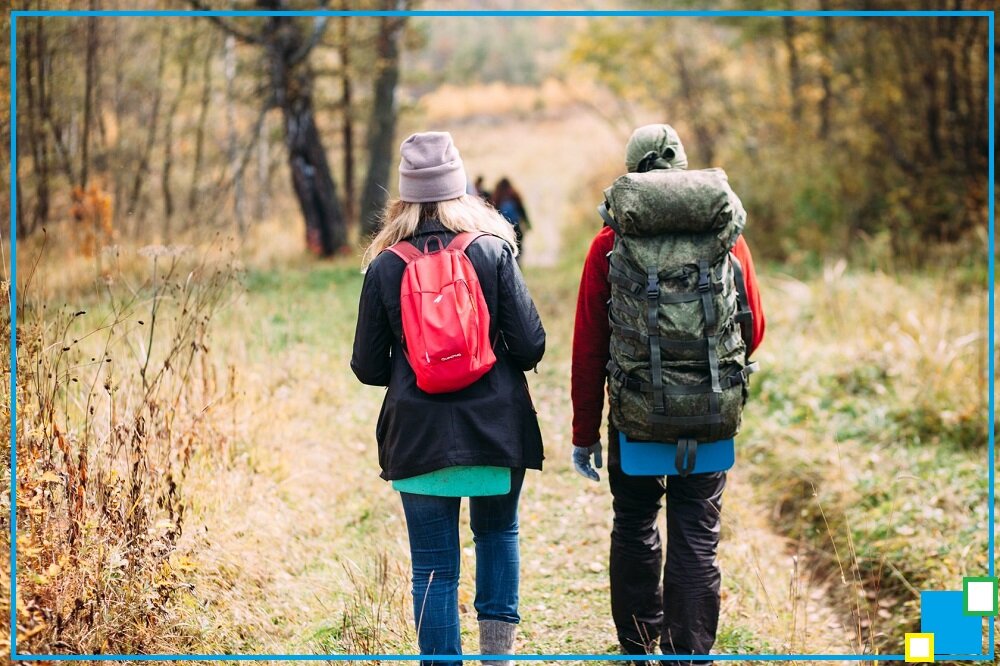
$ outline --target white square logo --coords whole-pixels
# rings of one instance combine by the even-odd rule
[[[924,659],[931,657],[929,639],[925,637],[915,637],[910,640],[910,648],[909,653],[912,658]]]
[[[995,603],[996,593],[993,582],[989,581],[970,581],[968,584],[968,592],[967,611],[972,612],[995,612]]]

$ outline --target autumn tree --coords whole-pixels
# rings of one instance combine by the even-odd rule
[[[376,74],[374,80],[374,99],[368,128],[367,143],[369,161],[361,203],[362,234],[368,236],[377,232],[380,216],[388,197],[388,180],[394,153],[394,143],[397,117],[396,92],[400,74],[400,37],[405,25],[405,17],[384,17],[380,17],[376,41]],[[388,6],[394,4],[401,8],[408,6],[405,1],[384,3]]]
[[[841,18],[792,16],[716,19],[594,19],[580,32],[570,48],[570,62],[589,71],[617,97],[639,108],[656,111],[683,133],[692,166],[725,166],[752,215],[751,233],[769,238],[761,253],[782,257],[801,248],[846,251],[861,238],[887,234],[897,253],[917,259],[936,242],[955,243],[983,226],[987,201],[988,129],[987,121],[988,23],[986,17],[930,17],[918,16]],[[984,0],[952,0],[949,10],[987,9]],[[865,9],[894,9],[888,0],[866,0]],[[821,0],[823,9],[846,9],[844,2]]]
[[[329,23],[329,16],[316,17],[310,28],[302,19],[285,15],[275,15],[254,21],[253,29],[219,17],[212,17],[213,22],[231,36],[260,50],[267,65],[268,73],[262,113],[271,108],[280,109],[283,119],[284,140],[293,188],[305,221],[308,245],[320,256],[331,256],[347,243],[347,233],[345,219],[338,197],[336,185],[317,124],[313,98],[315,75],[309,61],[310,55],[322,39]],[[264,10],[285,10],[289,8],[286,0],[257,0],[257,8]],[[201,8],[200,2],[191,0],[196,7]]]

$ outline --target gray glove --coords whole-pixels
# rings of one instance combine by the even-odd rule
[[[601,468],[603,463],[601,442],[599,441],[589,447],[573,446],[572,456],[573,464],[577,472],[583,476],[596,482],[600,480],[600,476],[594,468]],[[591,456],[593,456],[594,461],[594,465],[590,464]]]

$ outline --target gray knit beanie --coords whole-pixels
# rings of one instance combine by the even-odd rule
[[[417,203],[434,202],[458,198],[466,193],[467,185],[467,177],[460,155],[449,132],[425,132],[411,135],[400,146],[401,159],[399,167],[399,193],[402,201]]]
[[[629,140],[626,149],[626,166],[628,172],[635,172],[640,170],[640,162],[644,170],[673,168],[678,169],[686,169],[688,165],[685,150],[675,129],[666,124],[654,124],[641,127],[635,130]]]

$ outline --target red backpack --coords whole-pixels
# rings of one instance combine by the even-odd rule
[[[459,234],[445,247],[437,237],[429,238],[424,252],[405,240],[386,249],[406,262],[400,289],[400,298],[404,353],[416,376],[417,387],[428,393],[444,393],[456,391],[472,384],[492,368],[496,360],[489,337],[490,317],[476,272],[465,251],[482,233],[465,232]],[[430,250],[435,241],[439,249]]]

